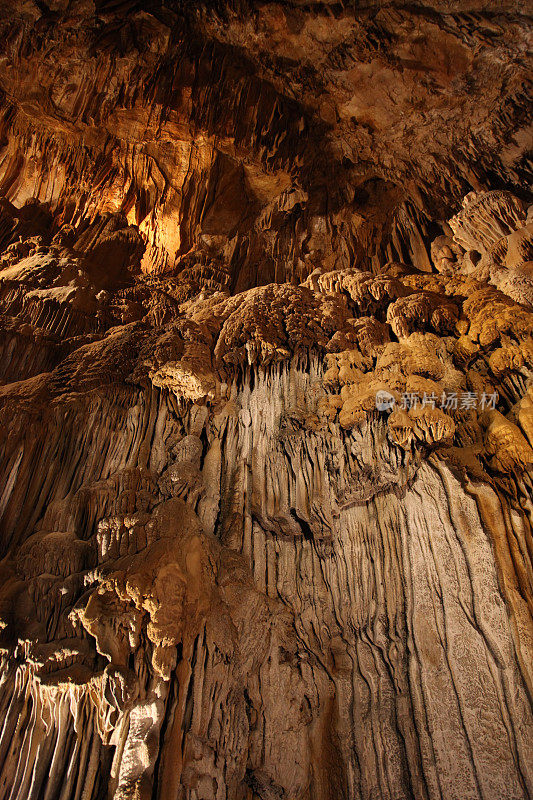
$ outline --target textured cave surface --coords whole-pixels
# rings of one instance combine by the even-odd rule
[[[189,3],[176,0],[0,0],[0,800],[523,800],[533,797],[533,208],[531,204],[531,6],[522,0],[427,0],[351,3],[241,0]],[[376,409],[379,391],[393,395],[393,408]],[[427,398],[405,409],[404,397]]]

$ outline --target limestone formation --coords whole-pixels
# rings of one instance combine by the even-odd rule
[[[523,2],[306,3],[49,0],[3,1],[0,17],[0,800],[526,800],[533,797],[533,240],[527,161],[528,19]]]

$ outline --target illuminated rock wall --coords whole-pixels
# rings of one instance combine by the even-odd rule
[[[517,4],[373,5],[355,11],[333,5],[83,3],[2,4],[0,190],[0,800],[525,800],[533,796],[532,710],[533,275],[525,148],[526,23]]]

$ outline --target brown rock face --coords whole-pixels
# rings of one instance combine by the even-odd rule
[[[0,800],[526,800],[533,797],[533,501],[533,220],[528,193],[528,16],[523,2],[306,3],[71,0],[4,2],[0,14]]]

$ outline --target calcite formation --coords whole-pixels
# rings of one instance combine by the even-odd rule
[[[176,0],[2,0],[0,18],[0,800],[526,800],[533,797],[533,213],[528,192],[529,24],[524,2],[430,0],[411,3],[181,2]]]

